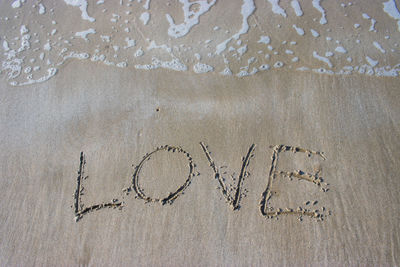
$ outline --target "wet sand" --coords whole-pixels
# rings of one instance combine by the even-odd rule
[[[127,266],[344,266],[399,266],[399,187],[398,170],[400,155],[400,98],[398,77],[380,77],[357,74],[347,75],[332,75],[273,68],[267,72],[243,78],[207,73],[180,72],[162,68],[150,71],[113,67],[98,62],[71,60],[59,66],[57,74],[48,81],[25,86],[12,86],[4,75],[1,82],[0,149],[0,201],[0,264],[6,266],[58,265]],[[385,54],[389,61],[398,61],[398,56]],[[248,39],[248,43],[257,43],[259,35]],[[367,54],[375,53],[376,48],[364,48]],[[89,15],[100,17],[89,8]],[[101,32],[101,24],[95,30]]]

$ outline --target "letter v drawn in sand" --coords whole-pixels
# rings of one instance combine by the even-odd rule
[[[215,174],[215,179],[219,181],[221,191],[227,202],[234,211],[240,208],[240,201],[243,195],[242,190],[244,179],[249,176],[249,172],[247,170],[251,158],[254,157],[255,144],[251,145],[246,156],[242,158],[242,165],[240,173],[238,177],[238,181],[236,186],[232,187],[227,185],[223,176],[220,171],[221,167],[217,167],[214,161],[211,156],[207,146],[202,142],[200,142],[200,146],[201,146],[210,164],[210,166],[213,170]],[[235,191],[233,198],[232,196],[231,191]],[[233,180],[236,178],[232,176]]]

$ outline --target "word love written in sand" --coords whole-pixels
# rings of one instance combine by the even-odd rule
[[[196,166],[191,155],[180,147],[164,145],[145,155],[138,165],[134,169],[131,186],[122,190],[127,194],[131,192],[135,192],[136,198],[149,202],[157,202],[163,205],[168,203],[172,204],[174,200],[181,196],[191,183],[193,177],[200,175],[196,170]],[[306,153],[308,157],[317,156],[325,160],[323,152],[314,151],[298,147],[283,145],[270,146],[272,148],[271,165],[267,179],[266,187],[261,197],[259,205],[261,214],[267,218],[278,218],[279,215],[296,215],[300,221],[303,216],[307,216],[321,220],[331,212],[326,212],[324,207],[320,210],[315,209],[313,210],[302,207],[294,208],[273,208],[270,204],[270,200],[273,193],[271,190],[274,180],[279,176],[289,178],[290,180],[294,177],[300,180],[313,183],[317,186],[324,192],[328,191],[328,184],[324,183],[319,170],[314,173],[308,173],[300,170],[294,171],[281,171],[277,169],[279,154],[284,152],[301,153]],[[189,173],[185,182],[175,191],[170,193],[165,197],[159,198],[145,194],[139,183],[141,172],[153,155],[162,151],[173,153],[182,153],[186,159],[189,166]],[[232,176],[234,182],[237,181],[236,185],[228,184],[223,176],[226,172],[220,171],[227,166],[218,167],[212,157],[207,145],[201,142],[200,145],[215,175],[215,179],[218,181],[221,192],[226,201],[234,211],[240,209],[240,202],[243,195],[243,183],[245,178],[249,176],[247,169],[251,160],[254,156],[255,144],[251,145],[245,157],[242,158],[242,164],[240,172],[237,178]],[[110,202],[93,205],[86,208],[81,199],[84,190],[83,183],[88,177],[84,175],[84,171],[86,162],[83,152],[81,152],[80,159],[80,163],[77,180],[77,185],[74,197],[75,220],[78,221],[85,215],[91,212],[105,208],[117,208],[122,209],[124,203],[115,198]],[[303,204],[308,205],[309,201]]]

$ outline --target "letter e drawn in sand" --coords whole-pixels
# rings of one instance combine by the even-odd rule
[[[162,146],[158,147],[153,151],[145,155],[141,161],[135,168],[134,173],[132,179],[132,185],[124,190],[127,194],[131,191],[135,191],[137,199],[142,199],[146,202],[158,202],[163,205],[168,203],[172,204],[174,200],[184,193],[184,192],[190,184],[194,176],[200,174],[195,172],[196,165],[194,164],[193,159],[189,153],[184,150],[180,147],[178,147],[167,145]],[[160,151],[165,151],[173,153],[181,153],[187,157],[189,168],[189,173],[187,178],[183,185],[173,192],[170,192],[167,197],[161,198],[152,197],[146,195],[141,187],[139,182],[140,174],[146,162],[151,159],[151,156]]]
[[[275,209],[271,207],[268,207],[269,201],[272,195],[271,189],[273,181],[276,179],[277,175],[290,178],[295,177],[301,180],[314,183],[316,185],[321,188],[321,191],[328,192],[327,183],[323,183],[323,179],[319,176],[320,170],[315,173],[307,173],[303,171],[299,170],[291,172],[285,171],[277,171],[277,167],[278,163],[279,153],[284,152],[290,152],[297,153],[295,152],[306,153],[310,157],[313,155],[319,155],[323,160],[327,160],[322,152],[314,151],[297,147],[282,145],[270,146],[270,148],[273,148],[273,153],[271,159],[272,161],[271,166],[267,180],[267,186],[265,190],[262,194],[262,197],[260,203],[260,210],[262,215],[268,218],[276,217],[283,214],[290,215],[298,215],[301,222],[303,215],[318,219],[322,221],[325,215],[318,210],[312,210],[300,207],[296,209],[288,208],[284,209],[280,208]],[[326,208],[322,208],[322,212],[324,212]],[[316,200],[315,203],[319,203]]]
[[[217,179],[220,185],[220,189],[227,202],[234,211],[240,208],[240,201],[243,195],[242,190],[244,179],[249,176],[249,172],[247,170],[251,158],[254,157],[255,144],[251,145],[246,156],[242,158],[242,165],[240,173],[238,177],[237,186],[230,186],[225,183],[225,179],[222,175],[220,169],[223,167],[217,167],[214,161],[211,156],[207,146],[202,142],[200,142],[200,146],[201,146],[210,164],[210,166],[213,170],[215,174],[215,179]],[[231,193],[234,191],[233,197]],[[236,178],[232,176],[233,180]]]
[[[85,156],[83,152],[81,152],[80,157],[80,163],[77,180],[77,186],[74,195],[74,205],[75,221],[78,222],[86,214],[93,211],[98,210],[105,208],[122,208],[124,203],[118,201],[118,199],[113,199],[112,202],[96,204],[86,208],[81,199],[81,197],[84,193],[83,180],[87,180],[88,176],[84,176],[84,170],[86,163]]]

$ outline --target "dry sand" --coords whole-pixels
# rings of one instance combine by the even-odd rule
[[[14,87],[11,81],[24,82],[20,77],[9,80],[4,69],[0,86],[0,189],[0,266],[62,266],[81,265],[104,266],[340,266],[398,266],[400,251],[399,219],[400,111],[399,78],[354,73],[350,75],[331,75],[285,68],[273,69],[247,77],[224,76],[214,72],[197,74],[190,70],[181,72],[168,69],[140,70],[130,67],[120,68],[86,60],[71,60],[57,66],[57,74],[44,82]],[[400,42],[394,19],[383,22],[382,4],[379,0],[375,9],[360,1],[353,1],[353,6],[360,14],[360,21],[368,26],[361,45],[350,49],[356,60],[371,54],[392,66],[399,62],[399,49],[382,54],[370,44],[378,34],[385,35],[385,28],[391,21],[390,42]],[[270,36],[272,40],[303,40],[293,31],[291,19],[304,28],[318,23],[320,16],[315,12],[316,23],[306,15],[312,7],[300,1],[305,15],[296,19],[288,2],[281,1],[288,14],[287,18],[274,14],[267,2],[256,2],[257,11],[251,18],[250,24],[258,23],[255,16],[270,16],[269,20],[287,20],[290,27]],[[69,27],[85,29],[94,24],[98,36],[110,26],[106,23],[91,24],[80,19],[80,10],[60,2],[56,4],[66,13],[56,17],[59,31],[68,29],[69,11],[76,16],[76,24]],[[227,13],[239,11],[242,2],[229,5],[220,0],[210,11],[220,12],[201,17],[206,23],[199,23],[185,38],[198,38],[208,21],[213,28],[224,5]],[[25,23],[40,18],[29,0],[22,7],[13,9],[4,1],[0,6],[2,21],[9,12],[22,9],[19,16]],[[372,18],[382,17],[377,33],[368,31],[370,22],[361,18],[364,7]],[[308,49],[314,38],[308,33],[307,41],[297,41],[296,47],[301,51]],[[99,21],[103,13],[92,8],[94,1],[89,1],[88,13]],[[242,38],[248,45],[257,43],[259,35],[251,36],[251,30]],[[335,12],[334,8],[326,17],[335,36]],[[150,10],[152,20],[161,11],[156,9],[158,2],[152,1]],[[20,24],[15,29],[1,27],[2,36],[20,30]],[[108,22],[113,13],[122,14],[125,10],[120,5],[117,11],[106,11]],[[312,61],[312,53],[299,53],[306,64]],[[171,1],[171,8],[180,13],[180,2]],[[82,49],[98,44],[92,40],[82,43]],[[316,44],[311,50],[325,51],[323,44]],[[201,50],[204,45],[193,41],[190,45]],[[346,59],[333,58],[337,67]],[[41,1],[47,6],[45,15],[50,13],[49,1]],[[169,27],[162,24],[159,35]],[[217,70],[223,63],[210,64]],[[239,13],[232,27],[241,21]],[[47,42],[43,36],[41,46]]]

